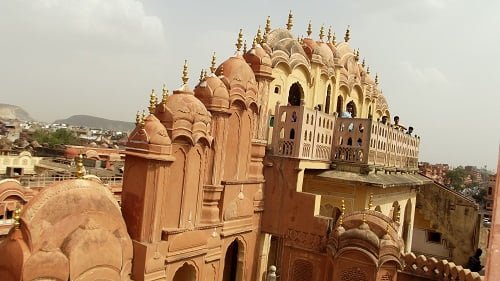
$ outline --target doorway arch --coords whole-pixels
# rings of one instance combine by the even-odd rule
[[[187,263],[184,263],[176,272],[173,277],[173,281],[195,281],[196,279],[196,271],[195,267]]]
[[[347,103],[346,108],[350,106],[352,107],[352,116],[354,119],[357,115],[357,108],[355,103],[353,102],[355,101],[351,101]]]
[[[411,245],[409,245],[410,241],[411,233],[411,224],[412,226],[411,220],[412,206],[411,199],[408,199],[408,200],[405,207],[403,223],[403,227],[402,238],[404,239],[405,245],[405,251],[410,251],[411,247]]]
[[[299,106],[303,104],[304,94],[302,87],[299,82],[295,82],[290,88],[288,96],[288,104],[292,106]]]
[[[343,111],[343,98],[342,96],[338,96],[337,100],[336,111],[338,114],[339,117]]]
[[[224,264],[223,276],[222,281],[243,281],[244,256],[244,252],[243,245],[237,238],[227,248],[225,257]]]

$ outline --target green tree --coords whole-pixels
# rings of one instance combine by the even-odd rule
[[[450,185],[456,190],[462,190],[465,186],[464,181],[468,174],[462,166],[460,166],[456,168],[447,172],[446,176],[450,181]]]
[[[74,132],[66,129],[58,129],[54,132],[46,130],[37,130],[33,133],[32,138],[41,144],[44,143],[48,143],[50,146],[60,144],[65,145],[77,145],[81,143],[79,139]]]

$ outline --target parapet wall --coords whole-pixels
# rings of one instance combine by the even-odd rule
[[[438,260],[435,258],[428,258],[422,255],[417,256],[413,253],[408,253],[404,255],[405,266],[402,272],[398,273],[398,281],[423,280],[464,281],[481,281],[486,279],[477,272],[472,272],[468,269],[463,268],[462,266],[446,260]]]

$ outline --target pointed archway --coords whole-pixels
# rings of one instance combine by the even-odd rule
[[[225,257],[224,264],[223,276],[222,281],[243,281],[244,252],[242,243],[238,240],[235,240],[228,246]]]
[[[299,82],[297,82],[291,85],[288,96],[288,105],[295,106],[299,106],[303,104],[304,94],[302,87]]]
[[[195,281],[196,279],[196,269],[192,265],[185,263],[184,262],[183,266],[178,269],[174,275],[173,280],[174,281]]]

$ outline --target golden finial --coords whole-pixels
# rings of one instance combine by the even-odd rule
[[[211,73],[215,73],[216,67],[216,53],[214,52],[212,56],[211,64],[211,68],[210,66]]]
[[[307,29],[307,34],[309,38],[310,38],[310,37],[312,33],[312,26],[311,21],[309,21]]]
[[[378,72],[375,77],[375,84],[378,85],[379,84],[378,77]]]
[[[220,72],[219,77],[220,77],[224,76],[224,70],[223,65],[220,65]]]
[[[332,39],[332,44],[334,44],[335,46],[336,42],[336,34],[334,31]]]
[[[241,28],[238,35],[237,43],[235,45],[237,49],[237,53],[238,52],[241,50],[243,39],[243,33]]]
[[[386,227],[386,232],[388,235],[389,231],[389,224],[387,224]]]
[[[165,84],[163,84],[162,91],[162,104],[165,104],[167,99],[168,93],[168,91]]]
[[[244,40],[243,49],[243,53],[246,53],[247,51],[247,44],[246,40]]]
[[[367,74],[370,74],[370,68],[371,67],[367,66],[367,71],[366,69]]]
[[[291,31],[291,30],[293,26],[293,15],[291,9],[288,16],[288,21],[286,27],[287,25],[287,30]]]
[[[262,39],[261,26],[259,25],[256,36],[256,43],[259,44],[262,42]]]
[[[19,229],[20,227],[20,218],[21,208],[19,207],[17,207],[14,212],[14,217],[13,215],[14,222],[13,224],[14,228]]]
[[[330,43],[331,43],[332,35],[332,28],[333,27],[329,26],[327,38],[327,42]]]
[[[365,67],[365,58],[363,58],[362,63],[362,67]]]
[[[266,20],[265,33],[265,34],[269,34],[271,30],[271,18],[269,15]]]
[[[366,211],[364,211],[362,215],[362,222],[365,223],[366,223]]]
[[[320,28],[319,37],[320,41],[323,41],[324,33],[324,27],[323,24]]]
[[[187,84],[189,79],[188,74],[188,68],[187,61],[186,59],[183,67],[183,71],[182,74],[183,72],[182,80],[184,85],[186,85]]]
[[[347,42],[350,40],[350,25],[348,25],[344,38],[344,41]]]
[[[204,75],[205,70],[203,68],[200,73],[199,82],[201,83],[202,82],[204,77],[205,77],[205,73]]]
[[[353,50],[353,53],[355,61],[358,61],[359,59],[359,48],[356,52],[356,50]]]
[[[369,197],[368,209],[369,209],[370,211],[373,206],[373,196],[371,193]]]
[[[141,116],[140,125],[142,128],[143,126],[144,128],[145,124],[146,113],[144,109]]]
[[[258,41],[257,36],[255,36],[252,43],[252,48],[256,48],[257,46],[257,39]]]
[[[83,164],[83,155],[81,154],[78,155],[76,161],[76,166],[77,170],[76,171],[76,176],[78,179],[82,179],[85,173],[85,170]]]
[[[154,113],[156,108],[157,98],[155,94],[154,89],[152,89],[150,96],[150,104],[149,109],[148,107],[150,113],[152,114]]]
[[[343,223],[343,217],[345,213],[345,202],[343,198],[341,201],[341,211],[339,219],[339,225],[342,225]]]
[[[395,221],[399,223],[400,221],[400,215],[401,217],[400,210],[401,210],[399,206],[397,206],[396,215],[395,219],[397,220]]]
[[[136,117],[135,121],[136,119],[136,125],[139,125],[140,123],[141,118],[140,115],[139,111],[137,111]]]

